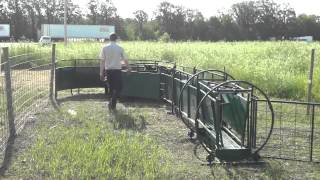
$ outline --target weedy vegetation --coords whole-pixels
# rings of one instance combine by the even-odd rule
[[[308,80],[311,55],[311,48],[320,49],[320,43],[316,42],[312,43],[283,41],[278,42],[218,42],[214,43],[206,42],[172,42],[168,43],[160,42],[119,42],[124,48],[129,59],[148,60],[166,60],[175,62],[179,65],[183,65],[189,67],[196,67],[200,69],[216,69],[225,70],[237,79],[246,80],[255,84],[273,97],[286,99],[305,100]],[[66,49],[62,43],[57,43],[57,60],[83,59],[87,58],[92,59],[98,58],[100,50],[103,45],[102,43],[84,42],[69,43]],[[320,65],[316,60],[314,78],[313,96],[315,100],[320,100],[320,95],[316,92],[320,91]],[[49,47],[40,47],[36,44],[32,48],[25,45],[17,45],[11,50],[13,56],[26,51],[31,52],[39,48],[43,48],[42,53],[51,51]],[[320,59],[320,53],[316,53],[316,59]],[[42,60],[47,62],[50,58]]]
[[[181,178],[202,179],[215,179],[254,178],[258,179],[315,178],[319,175],[319,167],[311,164],[301,164],[293,162],[267,161],[267,165],[262,167],[232,167],[220,165],[209,167],[199,165],[199,159],[190,159],[194,145],[190,142],[191,146],[185,147],[185,143],[179,142],[174,149],[172,141],[185,138],[187,130],[177,132],[179,124],[163,124],[168,117],[159,117],[161,113],[157,109],[153,112],[150,108],[140,108],[141,104],[128,110],[120,110],[117,115],[106,112],[106,108],[95,101],[84,101],[80,100],[62,103],[60,111],[51,110],[37,115],[37,123],[31,129],[32,138],[25,140],[30,143],[16,155],[12,165],[8,172],[8,178],[53,179],[89,179],[93,178],[122,179],[177,179]],[[309,69],[311,48],[320,49],[320,43],[285,42],[219,42],[215,43],[203,42],[119,42],[124,48],[129,59],[148,60],[165,60],[176,62],[180,65],[202,69],[224,69],[238,79],[246,80],[255,84],[274,98],[301,100],[306,99],[306,91]],[[97,59],[103,43],[82,42],[70,43],[66,49],[62,43],[57,43],[57,60],[61,65],[70,63],[72,59]],[[50,63],[51,53],[51,47],[40,47],[35,44],[20,44],[10,47],[10,55],[15,63],[22,63],[26,61],[32,61],[27,68],[34,67]],[[320,65],[316,62],[314,78],[313,97],[316,101],[320,100],[320,95],[316,92],[320,91],[320,81],[319,77]],[[0,111],[4,111],[5,106],[1,106]],[[320,59],[318,52],[315,59]],[[173,138],[168,140],[167,136]],[[166,109],[161,109],[164,113]]]

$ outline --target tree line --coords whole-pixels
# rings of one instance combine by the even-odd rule
[[[320,40],[320,16],[303,14],[297,15],[294,9],[288,4],[279,4],[271,0],[247,1],[239,3],[233,4],[228,11],[206,19],[200,11],[169,3],[165,1],[160,3],[157,8],[151,16],[142,10],[138,10],[133,13],[133,18],[124,18],[120,17],[115,6],[111,0],[90,0],[87,5],[87,9],[82,9],[71,0],[68,0],[68,24],[75,24],[106,25],[114,25],[117,32],[123,40],[162,40],[166,41],[170,40],[185,41],[189,40],[216,41],[267,40],[271,38],[280,39],[288,39],[299,36],[313,36],[315,40]],[[9,23],[11,27],[11,36],[17,39],[25,38],[36,41],[39,37],[41,28],[41,24],[62,24],[64,20],[64,0],[0,0],[0,24]]]

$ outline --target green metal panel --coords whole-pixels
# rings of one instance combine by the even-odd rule
[[[160,100],[160,74],[156,73],[152,73],[132,72],[130,74],[124,73],[122,74],[123,82],[123,87],[121,95],[123,96],[144,98]]]
[[[224,94],[222,95],[225,105],[224,103],[223,110],[223,120],[229,124],[235,131],[241,135],[244,135],[245,131],[246,121],[248,109],[247,108],[247,103],[248,103],[244,98],[237,95],[231,94]]]
[[[62,90],[80,88],[87,88],[104,87],[104,82],[100,81],[99,72],[99,67],[64,67],[62,68],[57,68],[56,71],[56,89],[57,91]]]
[[[202,114],[203,122],[208,125],[214,126],[215,123],[213,122],[215,121],[214,116],[215,118],[214,114],[211,104],[211,100],[207,97],[204,101],[204,103],[202,103],[202,108],[201,106],[202,112],[201,110]]]
[[[195,119],[196,115],[197,104],[197,100],[196,97],[197,93],[196,89],[191,86],[190,87],[190,106],[191,114],[191,118]]]
[[[188,114],[189,113],[188,110],[188,87],[186,87],[184,91],[182,93],[182,106],[183,104],[182,109],[183,111]]]
[[[175,80],[175,103],[178,104],[180,92],[180,86],[181,82],[177,80]]]
[[[75,88],[87,88],[100,87],[104,87],[104,83],[100,80],[100,76],[99,74],[100,68],[98,67],[76,67],[75,72]]]
[[[66,67],[62,68],[57,68],[55,74],[55,85],[56,91],[68,89],[72,89],[75,85],[75,68],[73,67]]]
[[[56,91],[62,90],[80,88],[93,88],[104,87],[104,82],[100,81],[99,72],[99,67],[65,67],[61,68],[56,68]],[[138,97],[152,99],[160,99],[160,74],[156,73],[152,73],[132,72],[128,75],[126,72],[122,72],[122,85],[123,87],[121,95],[131,97]]]

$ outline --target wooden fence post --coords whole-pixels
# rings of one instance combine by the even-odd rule
[[[2,69],[2,59],[1,61],[2,55],[2,48],[0,48],[0,75],[1,77]]]
[[[9,54],[9,50],[8,47],[4,47],[3,49],[2,47],[3,53],[3,57],[5,76],[5,88],[6,92],[8,116],[9,132],[9,139],[11,139],[15,136],[16,132],[14,121],[15,117],[14,118],[14,113],[13,102],[12,93],[11,74]]]
[[[56,44],[54,44],[52,45],[51,62],[51,67],[50,82],[50,92],[49,97],[53,99],[53,96],[54,98],[56,93],[54,93],[54,78],[55,74],[56,58]]]
[[[309,103],[312,99],[312,89],[313,77],[314,67],[315,53],[315,49],[312,49],[311,54],[311,58],[310,71],[308,83],[307,102]],[[310,106],[308,104],[307,109],[307,114],[309,115],[310,110]]]

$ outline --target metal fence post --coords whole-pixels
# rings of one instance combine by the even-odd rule
[[[308,87],[307,102],[310,102],[312,97],[312,87],[313,77],[314,67],[315,53],[315,49],[312,49],[311,56],[310,72],[309,77],[308,83]],[[310,107],[308,104],[307,109],[307,113],[308,115],[310,111]]]
[[[3,50],[3,59],[5,63],[4,65],[5,77],[5,84],[7,103],[8,116],[9,132],[9,140],[10,140],[15,136],[16,132],[14,121],[14,114],[13,103],[12,94],[11,77],[10,62],[9,55],[9,51],[8,47],[4,47]]]
[[[175,110],[174,112],[175,106],[176,97],[176,93],[175,78],[175,73],[176,75],[175,67],[172,71],[172,83],[171,81],[172,85],[172,97],[171,110],[172,112],[170,113],[174,114]]]
[[[52,47],[52,51],[51,64],[52,64],[51,68],[50,83],[50,92],[49,97],[51,98],[55,97],[53,96],[54,94],[54,78],[55,74],[56,58],[56,44],[53,44]]]
[[[1,57],[2,59],[2,48],[0,48],[0,75],[1,77],[2,69],[2,64],[1,61],[2,63]]]

